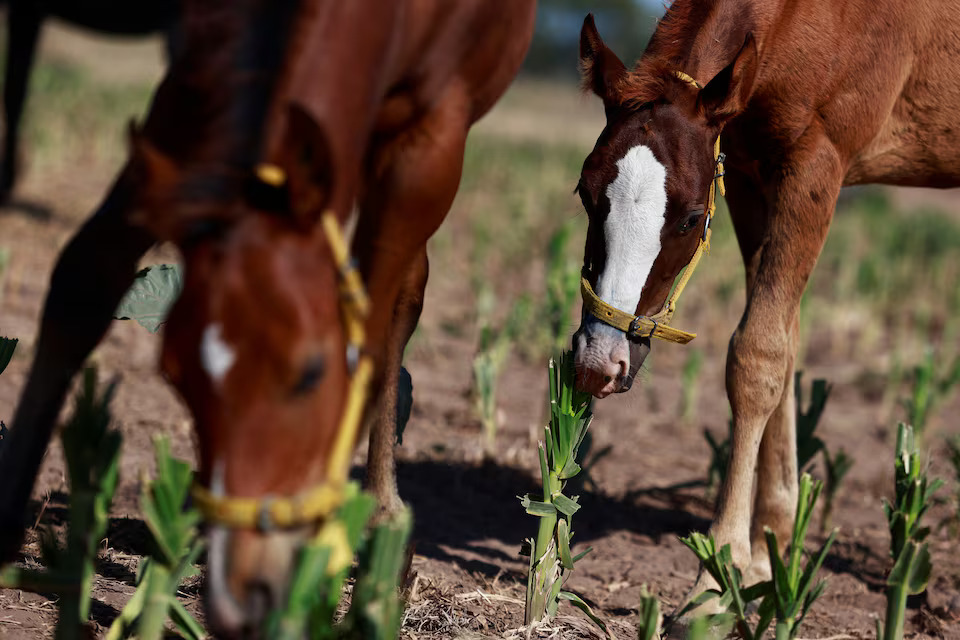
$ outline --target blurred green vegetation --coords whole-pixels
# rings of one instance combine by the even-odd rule
[[[22,154],[27,161],[25,168],[36,172],[65,170],[79,166],[89,167],[98,164],[119,164],[126,156],[127,123],[132,119],[141,120],[153,91],[152,85],[145,83],[111,83],[96,78],[79,63],[44,59],[34,66],[25,108],[22,133]]]

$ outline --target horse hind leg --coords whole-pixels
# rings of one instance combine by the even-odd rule
[[[0,158],[0,202],[7,202],[15,184],[17,171],[20,123],[26,98],[30,73],[33,65],[40,26],[44,16],[42,12],[34,2],[15,2],[10,2],[7,21],[7,56],[4,83],[4,106],[6,127],[3,143],[3,154]]]
[[[394,322],[390,328],[384,365],[382,388],[370,430],[366,483],[377,498],[382,515],[394,514],[404,507],[397,486],[394,450],[398,421],[399,380],[404,350],[418,323],[423,304],[423,298],[428,276],[428,262],[425,247],[405,276],[393,313]]]
[[[120,177],[95,215],[86,222],[61,253],[51,278],[50,289],[45,303],[34,360],[8,435],[4,440],[0,458],[3,480],[0,484],[0,560],[8,561],[14,558],[21,543],[28,502],[34,481],[71,380],[106,332],[120,298],[132,282],[138,260],[155,240],[145,231],[130,224],[127,219],[133,203],[133,185],[125,173]]]

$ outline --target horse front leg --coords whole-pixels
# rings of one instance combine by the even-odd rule
[[[394,514],[404,507],[397,487],[395,461],[395,450],[399,377],[405,348],[418,323],[423,304],[423,298],[428,276],[428,262],[425,246],[407,272],[393,312],[393,323],[389,331],[381,390],[370,430],[366,483],[378,500],[382,515]]]
[[[4,440],[0,460],[3,480],[0,484],[0,560],[9,561],[15,557],[22,540],[28,501],[34,481],[71,380],[106,332],[120,298],[133,280],[138,260],[155,241],[146,231],[129,223],[128,218],[133,202],[134,188],[128,175],[122,174],[97,212],[86,222],[61,253],[51,278],[50,289],[45,303],[34,360],[8,435]]]
[[[770,574],[762,526],[768,525],[781,537],[792,527],[797,489],[795,422],[791,384],[797,339],[797,315],[801,297],[822,248],[842,181],[842,164],[834,147],[814,129],[798,141],[795,153],[782,165],[773,190],[764,190],[733,172],[729,182],[731,210],[746,265],[748,291],[745,311],[731,339],[727,358],[726,383],[734,421],[728,472],[719,493],[715,517],[710,532],[719,548],[729,543],[734,564],[744,572],[747,581]],[[715,585],[703,569],[688,599]],[[763,191],[774,194],[768,204],[758,199]],[[760,478],[754,503],[754,477]]]
[[[7,21],[7,55],[4,84],[4,106],[6,127],[3,144],[3,154],[0,158],[0,202],[8,201],[16,180],[18,157],[19,128],[27,92],[30,73],[32,69],[39,31],[44,15],[38,3],[30,1],[14,1],[10,3]]]
[[[395,423],[396,379],[400,366],[403,348],[416,325],[427,275],[425,244],[444,219],[455,197],[460,180],[469,115],[465,96],[454,86],[437,102],[437,106],[414,126],[378,146],[371,155],[371,174],[366,181],[354,246],[372,303],[367,329],[370,350],[377,362],[378,382],[373,391],[386,390],[378,404],[380,411],[372,430],[369,455],[368,482],[377,494],[382,509],[387,512],[399,507],[394,471],[393,448]]]

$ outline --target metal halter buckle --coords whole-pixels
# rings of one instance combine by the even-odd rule
[[[261,499],[257,513],[257,529],[262,533],[267,533],[274,529],[274,524],[270,513],[270,509],[274,501],[274,500],[271,496],[267,496]]]
[[[636,316],[632,321],[630,325],[628,335],[638,339],[651,339],[658,328],[659,325],[655,319],[645,316]],[[646,319],[653,323],[653,325],[648,334],[644,335],[640,332],[640,323],[641,319]]]

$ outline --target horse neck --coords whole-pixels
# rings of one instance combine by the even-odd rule
[[[743,44],[748,33],[753,33],[762,56],[764,42],[776,23],[783,7],[783,0],[676,0],[661,20],[643,56],[643,60],[673,69],[683,71],[704,85],[730,63]]]
[[[327,0],[303,0],[302,18],[289,41],[284,66],[278,79],[265,130],[264,157],[275,158],[281,154],[286,135],[286,121],[289,105],[295,105],[307,112],[318,126],[328,153],[334,181],[327,205],[343,219],[349,213],[360,181],[362,165],[381,104],[391,85],[394,71],[390,66],[397,43],[403,3],[354,0],[347,2],[331,2]]]

